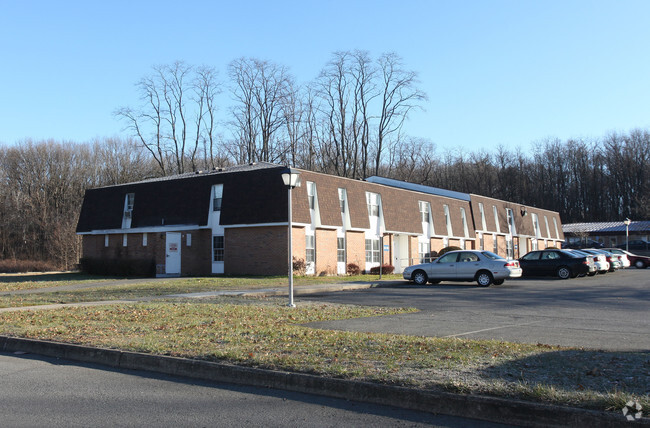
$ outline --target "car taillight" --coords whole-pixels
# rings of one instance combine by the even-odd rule
[[[519,267],[519,262],[517,261],[509,261],[503,266],[508,267]]]

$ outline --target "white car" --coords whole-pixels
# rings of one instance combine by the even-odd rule
[[[449,251],[432,262],[409,266],[403,272],[404,279],[414,282],[419,285],[423,285],[428,282],[434,284],[443,281],[476,281],[479,286],[487,287],[492,284],[500,285],[508,278],[517,278],[522,276],[522,270],[517,260],[507,260],[500,256],[489,251],[467,250]]]
[[[608,251],[611,253],[618,255],[622,263],[624,268],[629,268],[631,265],[630,259],[628,257],[627,253],[623,250],[616,248],[604,248],[604,250]]]
[[[590,254],[594,257],[594,261],[597,267],[598,273],[603,274],[607,273],[610,269],[610,264],[607,260],[606,254],[595,251],[592,249],[581,249],[580,251]]]

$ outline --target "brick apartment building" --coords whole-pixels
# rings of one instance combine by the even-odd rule
[[[180,175],[88,190],[85,195],[77,230],[83,237],[83,257],[88,260],[119,262],[140,260],[155,266],[157,275],[249,274],[254,275],[281,274],[287,272],[288,248],[288,193],[281,177],[284,166],[261,162],[228,168]],[[430,254],[448,246],[489,250],[507,257],[518,257],[532,249],[560,246],[564,238],[558,213],[477,195],[455,192],[378,177],[370,177],[364,181],[299,170],[302,185],[292,190],[292,245],[294,258],[305,260],[308,274],[345,274],[347,264],[354,263],[366,271],[382,262],[395,266],[395,272],[427,258]]]

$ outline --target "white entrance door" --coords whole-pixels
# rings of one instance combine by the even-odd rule
[[[410,265],[409,261],[408,252],[408,235],[394,235],[393,243],[394,243],[393,253],[394,259],[393,264],[395,269],[394,272],[397,273],[402,273],[404,268]]]
[[[175,232],[166,232],[166,266],[165,273],[169,275],[180,275],[181,263],[181,233]]]

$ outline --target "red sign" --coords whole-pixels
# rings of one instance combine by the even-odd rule
[[[172,252],[177,252],[178,250],[178,244],[176,243],[170,243],[169,246],[169,251]]]

